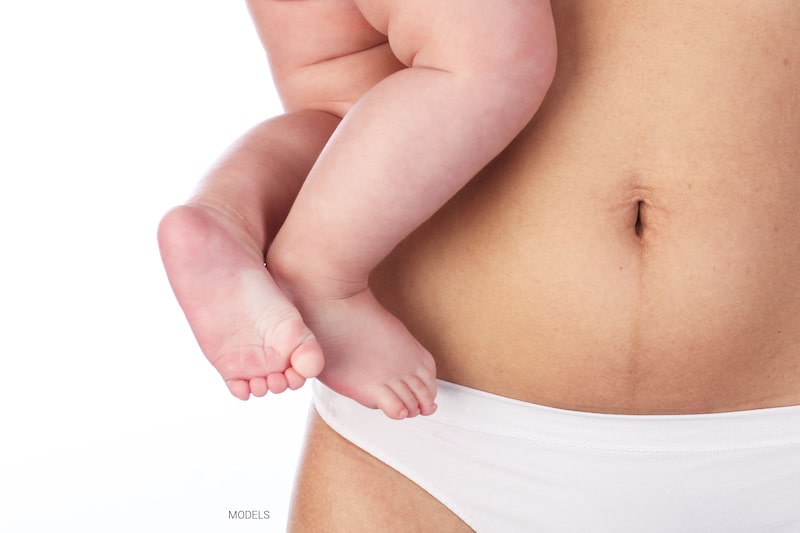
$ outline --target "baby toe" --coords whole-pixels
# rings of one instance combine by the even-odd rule
[[[321,372],[324,366],[324,359],[322,350],[316,339],[312,336],[299,345],[292,354],[290,360],[292,368],[303,378],[309,378],[318,376]]]
[[[229,390],[233,396],[241,400],[245,401],[249,399],[250,394],[250,390],[248,382],[244,380],[238,379],[227,380],[226,384]]]
[[[299,374],[297,371],[290,367],[284,373],[290,390],[296,390],[300,388],[305,384],[306,378]]]
[[[420,411],[421,414],[426,416],[432,414],[436,411],[435,397],[436,391],[436,381],[432,382],[433,389],[422,379],[416,376],[411,376],[406,380],[406,384],[412,392],[418,402]]]
[[[384,385],[379,388],[376,397],[376,406],[380,409],[390,418],[398,420],[404,419],[409,416],[410,411],[401,398],[395,391],[394,387]]]
[[[286,376],[282,373],[272,373],[267,376],[266,382],[270,391],[277,394],[284,392],[289,386]]]
[[[267,380],[263,377],[256,377],[249,380],[249,386],[251,394],[257,397],[262,397],[266,395],[269,389],[268,390]]]

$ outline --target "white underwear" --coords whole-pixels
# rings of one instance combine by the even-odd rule
[[[562,410],[531,404],[439,381],[436,414],[396,422],[343,396],[314,381],[314,404],[322,419],[339,434],[418,484],[478,532],[581,532],[643,533],[800,532],[800,406],[700,415],[609,415]]]

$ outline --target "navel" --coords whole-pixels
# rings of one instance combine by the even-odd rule
[[[642,211],[644,206],[644,201],[641,200],[637,202],[637,211],[636,218],[634,226],[634,230],[637,237],[641,238],[643,234],[644,228],[644,224],[642,215]]]

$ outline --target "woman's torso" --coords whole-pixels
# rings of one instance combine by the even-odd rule
[[[753,2],[553,2],[559,45],[558,72],[548,97],[532,123],[506,151],[431,220],[397,248],[372,277],[379,297],[436,356],[439,378],[523,400],[570,409],[627,413],[678,413],[723,411],[800,403],[800,10],[795,2]]]

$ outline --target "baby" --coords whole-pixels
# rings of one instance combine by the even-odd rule
[[[435,412],[436,377],[433,358],[400,321],[380,305],[368,287],[369,272],[402,240],[446,202],[521,131],[540,105],[554,75],[557,42],[548,0],[249,0],[249,7],[270,60],[271,70],[287,114],[257,126],[206,178],[190,202],[167,213],[159,228],[159,243],[170,282],[205,355],[223,376],[232,394],[241,399],[299,388],[307,378],[316,377],[338,392],[396,419]]]

